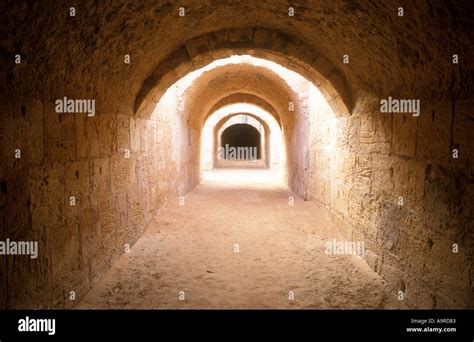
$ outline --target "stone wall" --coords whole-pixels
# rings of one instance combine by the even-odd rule
[[[415,118],[412,114],[394,114],[380,113],[379,99],[368,96],[357,104],[353,115],[349,117],[338,117],[314,109],[314,139],[312,145],[312,182],[309,189],[312,196],[329,208],[347,239],[364,241],[366,246],[366,262],[387,280],[394,291],[394,297],[402,290],[404,299],[409,306],[420,308],[448,308],[473,307],[473,262],[474,224],[472,219],[473,177],[473,140],[468,137],[474,128],[474,118],[469,114],[473,107],[473,102],[436,103],[425,99],[421,99],[421,115]],[[459,149],[459,158],[453,158],[453,148]],[[454,244],[458,244],[458,253],[453,252]]]
[[[284,179],[293,192],[299,196],[307,197],[309,162],[309,153],[310,125],[309,94],[310,82],[305,79],[294,80],[292,87],[293,92],[291,97],[292,109],[286,108],[286,116],[289,118],[285,120],[286,125],[283,126],[283,133],[286,151],[286,161]]]
[[[108,113],[98,112],[93,118],[83,114],[57,114],[53,103],[43,103],[38,100],[24,100],[2,107],[1,126],[2,191],[1,202],[2,239],[21,240],[34,240],[39,242],[39,254],[37,259],[31,261],[28,256],[11,256],[5,259],[1,272],[2,306],[9,308],[70,307],[74,302],[69,300],[70,291],[74,291],[79,299],[120,255],[139,238],[159,208],[175,194],[177,168],[171,159],[172,147],[173,118],[162,114],[170,112],[170,104],[147,119],[134,118],[121,113]],[[20,158],[15,158],[15,152],[18,148],[21,152]],[[71,195],[75,203],[71,206]]]
[[[21,256],[0,259],[0,307],[69,307],[68,292],[74,290],[78,299],[124,250],[139,237],[158,209],[170,198],[184,194],[198,182],[200,124],[218,102],[238,93],[257,96],[279,115],[286,139],[287,181],[297,194],[319,200],[330,209],[347,238],[367,241],[367,262],[396,289],[403,289],[408,305],[420,307],[473,307],[472,226],[473,173],[472,164],[473,54],[471,33],[473,2],[458,0],[446,2],[417,1],[403,4],[405,16],[397,16],[398,0],[380,2],[360,1],[247,1],[186,1],[182,4],[150,1],[85,1],[75,4],[76,16],[70,16],[71,4],[50,1],[7,1],[0,4],[2,19],[0,50],[0,158],[0,238],[40,240],[39,258],[33,261]],[[163,101],[157,113],[151,114],[162,94],[179,78],[219,58],[236,54],[248,54],[280,63],[306,76],[320,88],[337,116],[332,118],[324,106],[308,112],[303,105],[292,113],[287,111],[288,101],[295,98],[275,75],[268,75],[253,66],[236,67],[219,80],[212,74],[194,91],[195,103],[185,103],[183,114],[176,110],[177,102]],[[422,111],[420,117],[379,113],[379,96],[421,97]],[[97,99],[97,116],[54,113],[54,100],[64,97]],[[178,16],[179,6],[186,7],[186,17]],[[459,148],[459,158],[452,159],[452,149]],[[459,243],[459,253],[452,253],[452,243]],[[452,65],[453,53],[459,56],[459,65]],[[288,6],[294,6],[295,16],[288,16]],[[350,64],[343,63],[343,55],[350,56]],[[75,197],[75,206],[70,206],[70,196]],[[16,55],[21,56],[21,64],[15,63]],[[22,157],[15,158],[17,148]]]

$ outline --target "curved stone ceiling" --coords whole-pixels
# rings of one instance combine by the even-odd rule
[[[206,117],[208,117],[213,113],[217,111],[221,108],[234,104],[240,103],[251,104],[261,108],[271,114],[280,125],[278,113],[274,107],[266,101],[260,97],[252,94],[240,93],[234,93],[219,100],[209,111]]]
[[[233,124],[229,124],[230,120],[235,117],[240,115],[247,116],[253,119],[258,122],[263,126],[266,133],[267,134],[271,131],[267,122],[259,116],[250,112],[239,112],[235,113],[232,113],[225,116],[218,121],[214,127],[214,131],[217,132],[221,130],[224,126],[228,125],[232,125]]]
[[[275,73],[267,68],[254,66],[247,64],[230,64],[224,66],[218,67],[202,74],[194,82],[185,92],[185,96],[188,100],[185,105],[185,110],[189,115],[189,120],[195,128],[200,128],[208,115],[212,113],[212,109],[222,100],[236,94],[248,94],[263,101],[276,110],[270,114],[277,113],[276,121],[284,123],[288,123],[292,121],[292,113],[288,112],[288,105],[289,101],[293,101],[296,107],[295,111],[297,111],[299,106],[298,95]]]
[[[429,1],[404,2],[389,0],[383,2],[317,0],[309,2],[277,1],[259,1],[237,2],[229,0],[209,1],[154,2],[124,0],[119,2],[109,1],[83,1],[76,4],[77,17],[69,17],[70,3],[52,2],[6,2],[1,5],[2,20],[1,35],[8,38],[0,41],[0,57],[5,91],[10,94],[29,96],[52,101],[63,96],[82,98],[93,97],[97,99],[97,110],[102,113],[119,112],[130,114],[140,106],[140,96],[155,87],[159,70],[174,70],[168,80],[173,80],[180,74],[183,64],[170,58],[183,54],[194,63],[200,64],[198,56],[206,53],[202,44],[185,45],[207,36],[207,46],[218,53],[221,48],[233,49],[244,48],[248,50],[259,45],[285,58],[290,65],[302,66],[301,61],[310,61],[311,65],[321,56],[317,70],[331,82],[335,89],[349,85],[355,100],[359,89],[381,96],[403,94],[413,97],[423,95],[433,98],[450,95],[462,98],[472,96],[474,51],[466,42],[473,41],[470,33],[462,28],[473,26],[473,2],[454,0],[452,7]],[[463,64],[463,69],[450,63],[452,54],[459,54]],[[12,56],[18,53],[23,56],[22,66],[15,65]],[[179,18],[177,9],[181,6],[186,7],[186,15]],[[396,10],[400,6],[404,7],[404,17],[399,17]],[[343,64],[343,54],[350,55],[350,64]],[[288,16],[289,6],[294,6],[295,17]],[[124,54],[130,55],[131,64],[124,64]],[[210,52],[205,58],[213,58]]]

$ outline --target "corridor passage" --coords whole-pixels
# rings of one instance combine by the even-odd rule
[[[292,195],[284,183],[279,181],[277,172],[266,169],[221,168],[205,173],[203,183],[186,195],[184,202],[170,203],[129,252],[125,253],[79,304],[78,308],[348,308],[380,308],[397,306],[396,294],[389,292],[384,281],[361,259],[354,255],[326,255],[325,243],[335,238],[342,240],[324,210],[315,202],[307,202],[295,197],[294,205],[290,205]]]
[[[151,308],[211,308],[466,309],[474,309],[474,55],[472,30],[474,1],[457,0],[441,1],[291,0],[93,1],[67,2],[3,1],[0,9],[5,39],[0,40],[0,263],[0,309]]]

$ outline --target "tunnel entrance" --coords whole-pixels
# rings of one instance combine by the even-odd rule
[[[223,160],[255,160],[261,158],[261,133],[254,127],[247,124],[235,124],[230,126],[223,131],[221,139],[221,148],[218,152],[218,159]]]

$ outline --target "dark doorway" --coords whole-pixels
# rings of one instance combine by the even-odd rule
[[[228,153],[224,154],[224,159],[234,159],[241,160],[250,159],[261,159],[261,136],[258,130],[252,126],[247,124],[235,124],[225,129],[221,137],[221,147],[227,151],[232,151],[232,147],[236,150],[235,159],[233,155]],[[247,152],[245,155],[241,152]]]

